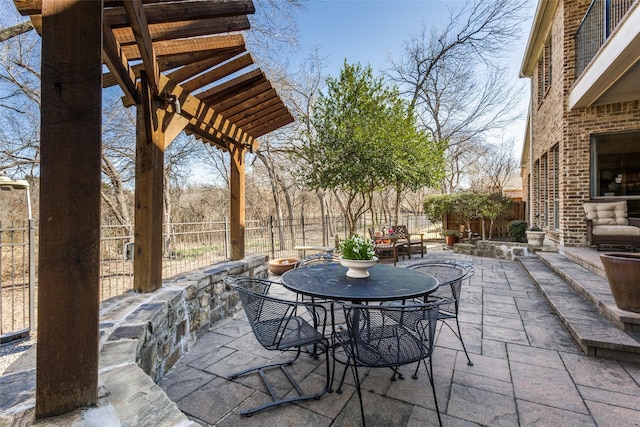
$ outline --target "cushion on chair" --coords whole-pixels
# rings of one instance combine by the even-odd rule
[[[592,230],[592,235],[605,236],[640,236],[640,228],[638,227],[627,225],[600,225],[598,226],[594,226]]]
[[[627,204],[626,200],[617,202],[588,202],[584,203],[584,209],[586,214],[586,218],[592,220],[594,226],[611,225],[629,225],[628,219]],[[620,234],[619,231],[613,234]],[[594,233],[595,234],[605,234],[603,233]]]

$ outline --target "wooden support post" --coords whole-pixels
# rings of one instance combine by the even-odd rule
[[[230,222],[231,260],[238,260],[243,259],[245,255],[245,243],[244,239],[245,223],[245,158],[244,160],[245,149],[241,146],[233,144],[230,148],[231,163],[230,172]]]
[[[140,97],[141,103],[137,105],[136,167],[135,196],[135,222],[134,243],[135,247],[134,264],[134,290],[141,292],[151,292],[162,287],[163,211],[163,200],[164,134],[162,125],[164,117],[164,104],[153,96],[144,70],[141,74],[141,81],[142,93]]]
[[[36,418],[55,416],[83,407],[97,405],[98,395],[99,281],[100,244],[102,63],[101,54],[103,1],[42,0],[43,25],[42,36],[40,205],[38,303],[38,341],[36,383]]]

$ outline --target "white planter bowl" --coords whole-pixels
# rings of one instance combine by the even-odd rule
[[[371,260],[353,260],[340,258],[340,264],[348,269],[346,276],[353,278],[364,278],[369,277],[368,267],[369,268],[373,267],[377,262],[379,258],[375,257]]]

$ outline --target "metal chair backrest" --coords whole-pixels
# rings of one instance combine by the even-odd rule
[[[447,311],[451,311],[457,314],[459,306],[462,282],[472,276],[474,271],[471,265],[454,261],[431,261],[423,262],[410,266],[409,268],[428,274],[436,278],[439,283],[438,289],[430,295],[445,298],[450,298],[453,304],[445,305],[441,308]]]
[[[347,327],[348,335],[353,355],[358,366],[381,367],[396,367],[418,361],[430,357],[434,347],[436,325],[440,303],[435,302],[416,305],[367,305],[347,304],[343,306]]]
[[[298,340],[311,341],[319,339],[322,335],[300,318],[297,314],[297,306],[313,306],[314,312],[323,311],[326,320],[325,308],[316,304],[305,303],[281,299],[267,295],[268,289],[273,284],[269,280],[246,277],[228,277],[224,279],[228,285],[237,290],[249,323],[256,338],[263,347],[270,350],[283,349],[294,347],[299,344],[296,339],[297,334]]]
[[[331,254],[321,253],[310,255],[297,263],[295,268],[312,265],[324,264],[339,263],[339,257],[335,255]]]

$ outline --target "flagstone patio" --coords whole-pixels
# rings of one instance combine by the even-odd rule
[[[459,259],[473,264],[476,273],[463,288],[461,318],[464,337],[474,365],[469,367],[458,341],[446,327],[441,329],[433,359],[437,394],[444,425],[540,426],[630,426],[640,424],[640,365],[585,356],[554,313],[521,265],[516,262],[466,256],[442,251],[429,251],[428,259]],[[240,417],[239,409],[255,406],[269,397],[257,375],[228,381],[227,374],[274,357],[274,352],[266,352],[255,340],[242,313],[216,323],[161,381],[160,385],[188,418],[203,425],[236,426],[286,425],[313,426],[349,426],[361,424],[358,402],[351,374],[347,374],[348,385],[342,394],[327,394],[318,400],[272,408],[249,417]],[[377,369],[368,372],[362,386],[367,422],[371,426],[415,426],[438,425],[430,387],[426,375],[391,382],[389,370]],[[293,367],[303,385],[320,388],[324,374],[322,361],[306,355]],[[422,260],[416,258],[399,263],[405,265]]]

